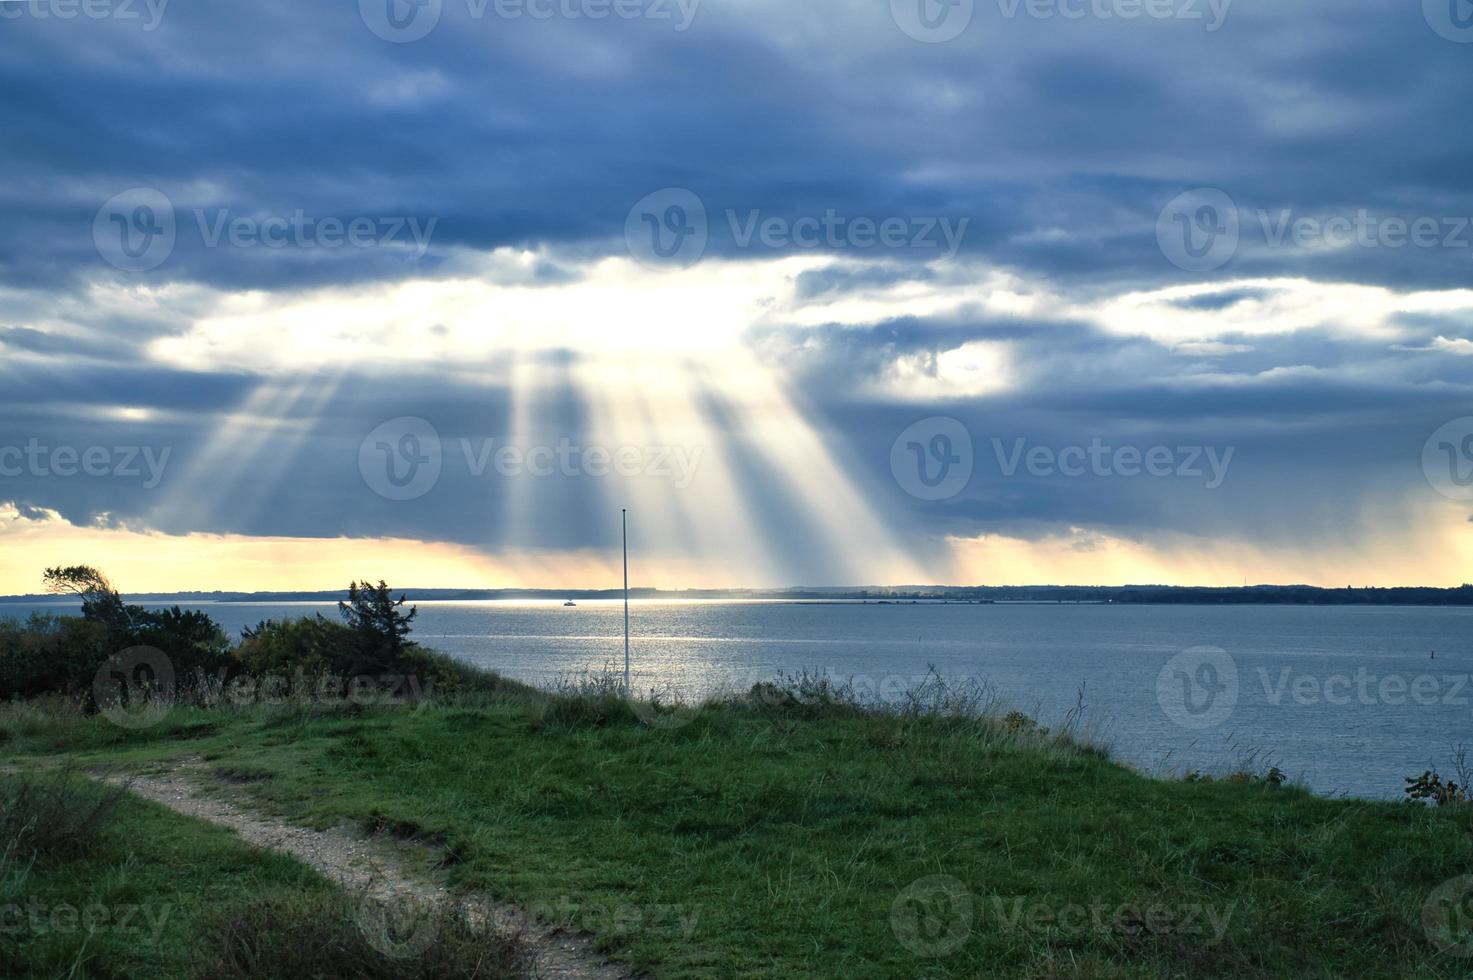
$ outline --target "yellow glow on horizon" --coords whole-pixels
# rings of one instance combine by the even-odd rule
[[[1308,585],[1328,588],[1418,586],[1457,587],[1473,578],[1473,526],[1459,506],[1436,508],[1422,525],[1386,532],[1349,535],[1314,549],[1257,544],[1237,540],[1171,535],[1140,543],[1085,529],[1035,540],[990,535],[969,539],[948,539],[956,554],[957,574],[969,585],[1162,585],[1231,587],[1245,584]]]
[[[84,563],[100,567],[126,592],[239,591],[321,591],[343,589],[351,579],[382,578],[400,588],[547,589],[617,588],[621,582],[620,555],[583,551],[549,552],[523,548],[503,549],[492,555],[462,545],[401,539],[273,538],[196,534],[173,536],[124,528],[77,527],[52,514],[34,520],[21,517],[14,508],[0,503],[0,594],[40,593],[42,571],[49,565]],[[1458,507],[1446,507],[1413,532],[1345,542],[1318,552],[1255,545],[1239,541],[1172,536],[1150,543],[1134,542],[1087,530],[1032,541],[998,535],[949,539],[951,569],[914,580],[900,567],[871,566],[871,574],[845,585],[1185,585],[1300,584],[1327,587],[1458,586],[1473,566],[1473,527]],[[632,585],[666,590],[783,587],[801,584],[781,580],[755,581],[743,555],[715,563],[691,556],[649,555],[634,552],[630,568]]]

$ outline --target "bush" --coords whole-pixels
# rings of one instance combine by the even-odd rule
[[[108,656],[134,647],[152,647],[169,657],[177,677],[188,678],[199,672],[214,673],[230,667],[230,640],[206,613],[182,610],[176,606],[162,612],[126,604],[104,574],[88,565],[46,569],[44,580],[49,593],[80,597],[84,621],[102,630],[102,657],[52,659],[32,680],[45,691],[76,691],[90,689],[96,674]]]
[[[540,696],[541,692],[529,685],[506,678],[494,672],[487,671],[445,654],[417,648],[407,655],[408,673],[434,681],[433,693],[427,687],[424,692],[439,697],[458,695],[503,696]]]
[[[173,607],[162,612],[124,603],[103,574],[89,566],[47,569],[46,582],[50,592],[81,597],[83,617],[32,616],[26,624],[0,620],[0,699],[61,695],[80,699],[91,709],[102,708],[93,701],[94,681],[112,656],[133,648],[153,648],[166,655],[174,673],[176,698],[202,702],[227,690],[226,684],[241,674],[302,680],[404,677],[418,680],[404,689],[405,696],[525,694],[531,689],[422,648],[408,638],[417,611],[392,595],[387,585],[351,584],[348,601],[339,604],[343,624],[318,616],[296,620],[266,621],[245,630],[236,648],[208,614]]]
[[[796,675],[779,670],[773,682],[763,682],[753,685],[747,697],[748,704],[762,711],[790,718],[815,719],[834,716],[843,717],[856,717],[865,713],[865,707],[859,694],[851,683],[837,680],[826,674],[804,670]]]
[[[94,676],[112,650],[108,642],[108,631],[102,624],[78,618],[34,614],[23,624],[13,620],[0,620],[0,698],[29,698],[48,693],[75,694],[90,690]]]
[[[99,670],[111,656],[129,648],[152,647],[168,656],[176,674],[182,683],[201,671],[211,675],[230,668],[229,640],[205,613],[179,610],[152,611],[129,606],[130,614],[126,625],[89,618],[34,615],[23,624],[0,620],[0,696],[29,698],[52,693],[75,695],[90,693]]]
[[[350,628],[317,615],[311,618],[281,621],[266,621],[244,631],[242,640],[235,652],[236,661],[246,672],[259,676],[274,675],[285,676],[299,671],[310,676],[324,675],[351,676],[355,656],[353,651],[355,636]]]
[[[184,611],[176,606],[164,611],[137,610],[134,628],[119,639],[119,649],[141,646],[157,648],[170,657],[177,675],[184,678],[198,671],[212,673],[230,666],[230,641],[224,632],[207,614],[197,611]]]
[[[203,974],[211,977],[271,980],[296,980],[305,976],[321,980],[390,980],[398,978],[495,980],[529,976],[527,952],[517,936],[501,936],[487,928],[474,927],[453,907],[428,910],[393,929],[385,929],[385,922],[394,918],[393,909],[345,896],[307,896],[285,900],[259,902],[225,915],[216,929],[216,955]]]
[[[1469,802],[1469,787],[1465,784],[1461,785],[1451,779],[1444,780],[1440,774],[1433,770],[1427,770],[1419,778],[1406,777],[1407,786],[1404,791],[1410,800],[1430,800],[1435,806],[1454,806]]]
[[[11,863],[26,864],[37,857],[61,856],[68,857],[87,853],[95,846],[99,834],[110,821],[126,791],[122,788],[101,786],[83,777],[64,773],[51,777],[13,776],[0,778],[0,852],[9,854]]]

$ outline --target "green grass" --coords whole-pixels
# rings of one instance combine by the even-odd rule
[[[657,977],[1464,977],[1473,961],[1438,949],[1422,928],[1423,907],[1439,884],[1473,870],[1473,821],[1468,810],[1326,799],[1256,780],[1164,781],[1145,778],[1074,742],[988,719],[870,712],[831,702],[728,702],[680,715],[677,727],[650,727],[612,697],[550,698],[509,689],[502,695],[402,709],[176,709],[152,729],[128,732],[96,718],[24,707],[0,709],[0,737],[15,758],[140,766],[162,760],[199,757],[218,789],[310,826],[348,823],[442,846],[452,882],[537,909],[546,917],[593,931],[611,956]],[[234,854],[217,832],[198,828],[166,845],[145,831],[117,844],[135,894],[224,887],[208,869]],[[261,887],[318,888],[288,865],[260,858]],[[77,879],[62,892],[81,896],[87,887]],[[131,818],[160,819],[136,805]]]
[[[110,821],[82,849],[18,860],[23,881],[9,889],[0,926],[0,977],[147,977],[159,980],[200,976],[215,951],[210,941],[219,910],[256,901],[331,894],[330,885],[293,859],[251,849],[229,831],[179,816],[156,804],[129,797],[122,800]]]
[[[374,906],[336,887],[293,858],[248,847],[234,833],[96,783],[79,773],[65,772],[0,776],[0,978],[147,978],[151,980],[347,978],[460,977],[502,978],[525,976],[517,945],[486,936],[447,910],[412,913],[421,943],[406,954],[375,932]]]

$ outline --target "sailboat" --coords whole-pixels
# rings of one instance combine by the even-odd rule
[[[565,607],[573,607],[577,605],[573,600],[569,599],[564,604]]]

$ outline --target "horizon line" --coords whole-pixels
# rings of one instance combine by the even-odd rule
[[[1133,583],[1114,585],[1076,585],[1038,583],[1013,585],[884,585],[682,588],[630,587],[629,594],[714,597],[729,596],[752,596],[795,597],[799,594],[825,595],[837,598],[846,596],[881,597],[885,595],[918,596],[925,593],[936,594],[1040,590],[1081,592],[1146,590],[1188,592],[1248,592],[1256,590],[1301,591],[1320,593],[1362,592],[1456,592],[1473,588],[1473,583],[1456,586],[1416,585],[1376,586],[1317,586],[1300,583],[1236,585],[1179,585],[1156,583]],[[478,587],[439,586],[435,587],[390,587],[391,592],[405,596],[430,594],[573,597],[622,596],[623,588]],[[160,591],[119,591],[124,598],[154,598],[224,596],[235,597],[328,597],[348,594],[346,588],[261,590],[209,589]],[[0,601],[77,601],[79,597],[49,593],[0,594]]]

